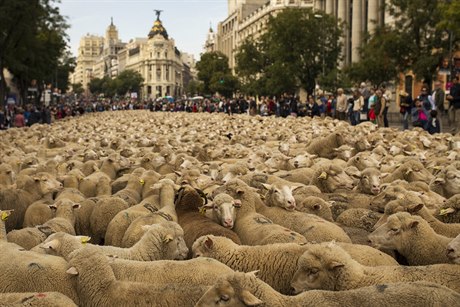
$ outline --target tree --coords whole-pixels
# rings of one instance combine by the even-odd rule
[[[135,92],[139,93],[141,87],[144,80],[142,76],[139,72],[131,70],[123,70],[117,77],[113,82],[112,86],[116,86],[116,93],[121,96],[125,95],[129,92]]]
[[[76,95],[80,95],[83,94],[84,90],[83,85],[80,83],[73,83],[75,84],[71,84],[72,90],[72,92],[76,94]]]
[[[193,80],[191,80],[187,86],[186,92],[188,96],[194,96],[203,93],[203,83],[199,81]]]
[[[211,94],[215,93],[218,88],[220,93],[223,94],[224,92],[231,97],[231,93],[235,92],[237,84],[232,79],[231,71],[228,65],[228,58],[223,53],[219,52],[210,52],[202,55],[200,61],[196,65],[198,72],[198,79],[203,82],[203,90],[204,94]],[[219,81],[223,78],[224,82],[219,84]],[[225,80],[229,80],[226,83]]]
[[[21,96],[25,99],[31,79],[38,80],[39,94],[43,88],[43,83],[47,77],[55,75],[59,59],[64,52],[67,44],[65,31],[68,27],[64,17],[60,15],[59,8],[53,5],[59,0],[2,0],[0,4],[0,93],[0,107],[3,108],[3,98],[5,94],[6,84],[2,69],[7,68],[15,77],[16,82],[21,92]]]
[[[453,36],[453,43],[459,42],[460,38],[460,1],[456,0],[452,0],[450,1],[445,1],[443,2],[439,1],[439,8],[441,15],[441,17],[437,25],[438,30],[445,30],[450,32]]]
[[[252,91],[258,88],[262,90],[263,94],[278,95],[286,91],[294,93],[300,86],[312,92],[318,78],[323,71],[331,71],[337,67],[341,49],[339,39],[342,33],[341,26],[334,17],[327,15],[315,15],[311,9],[288,8],[284,10],[275,17],[270,17],[265,34],[263,34],[258,42],[251,40],[246,41],[238,50],[236,55],[237,65],[236,70],[241,77],[244,89]]]

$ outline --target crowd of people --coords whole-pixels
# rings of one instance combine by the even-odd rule
[[[353,126],[365,121],[370,121],[381,127],[389,127],[388,111],[391,104],[397,102],[402,118],[402,129],[409,129],[410,125],[423,128],[430,133],[440,132],[440,118],[447,116],[454,132],[460,131],[460,82],[457,76],[448,96],[443,89],[443,84],[439,81],[434,82],[434,91],[430,93],[428,85],[423,86],[420,95],[414,98],[409,94],[403,91],[399,92],[399,99],[393,100],[391,92],[385,85],[375,88],[370,87],[364,82],[347,93],[340,87],[335,95],[318,89],[314,95],[308,95],[305,101],[301,101],[297,96],[286,93],[278,97],[261,97],[257,100],[253,97],[246,98],[242,97],[230,99],[216,97],[193,99],[180,99],[174,100],[167,98],[147,101],[102,99],[98,100],[83,100],[71,102],[61,102],[54,105],[39,108],[31,104],[27,104],[24,108],[9,104],[5,107],[5,112],[0,112],[0,129],[29,126],[38,123],[50,124],[53,120],[57,120],[72,116],[77,116],[85,113],[122,110],[147,109],[153,112],[188,112],[192,113],[201,112],[222,112],[230,114],[242,114],[285,117],[290,116],[329,117],[349,121]],[[444,106],[447,100],[448,106]]]

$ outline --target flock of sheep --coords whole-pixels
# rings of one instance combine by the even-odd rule
[[[460,137],[447,134],[430,135],[421,129],[401,131],[389,128],[377,129],[373,124],[363,123],[357,126],[331,119],[255,117],[210,114],[153,113],[147,111],[101,112],[50,124],[0,131],[0,306],[352,306],[460,306]]]

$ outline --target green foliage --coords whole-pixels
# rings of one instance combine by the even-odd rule
[[[0,74],[1,78],[0,87],[0,98],[4,96],[6,85],[3,77],[3,69],[8,68],[15,77],[17,85],[20,88],[23,98],[26,94],[26,90],[29,85],[31,80],[36,79],[40,86],[47,79],[52,79],[51,76],[55,76],[59,61],[65,50],[67,37],[65,33],[68,26],[64,17],[60,15],[59,8],[54,5],[59,0],[2,0],[0,4]]]
[[[130,92],[135,92],[139,93],[141,87],[144,80],[140,73],[136,71],[130,70],[124,70],[119,76],[113,79],[107,76],[101,79],[99,78],[95,78],[90,81],[88,85],[91,93],[99,95],[99,94],[103,94],[107,97],[112,97],[115,95],[123,96]]]
[[[287,91],[293,93],[301,86],[311,93],[317,79],[322,73],[324,60],[324,68],[326,72],[336,69],[341,51],[340,38],[342,31],[335,18],[329,15],[315,15],[311,9],[304,9],[294,8],[284,10],[275,17],[271,17],[267,25],[267,31],[260,38],[258,42],[251,39],[247,40],[238,50],[236,56],[237,67],[236,71],[241,79],[243,91],[251,94],[278,95]]]
[[[190,96],[196,96],[202,93],[203,93],[203,83],[199,81],[195,80],[191,80],[188,84],[186,90],[187,95]]]
[[[222,52],[210,52],[202,55],[200,61],[196,65],[198,72],[198,79],[203,82],[203,90],[204,94],[211,94],[218,92],[230,98],[237,88],[237,83],[235,79],[232,75],[228,65],[228,59]],[[218,82],[223,79],[223,83]]]
[[[460,1],[456,0],[447,1],[446,2],[438,1],[439,9],[441,14],[441,18],[437,26],[438,30],[444,30],[451,31],[453,35],[454,44],[460,41]]]
[[[78,95],[79,95],[83,94],[84,90],[83,85],[80,83],[74,83],[76,84],[71,84],[72,90],[72,92]]]

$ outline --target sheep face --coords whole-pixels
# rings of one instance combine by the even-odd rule
[[[300,168],[311,167],[313,164],[313,158],[317,156],[316,155],[304,154],[300,155],[298,155],[292,159],[290,161],[295,168]]]
[[[444,188],[448,195],[451,195],[460,194],[460,170],[458,170],[452,166],[453,167],[448,167],[445,172],[444,179]]]
[[[317,179],[324,180],[326,191],[322,192],[334,192],[338,190],[352,190],[354,186],[354,182],[352,178],[348,175],[340,168],[332,166],[326,171],[321,173]]]
[[[376,170],[378,169],[368,168],[370,169],[365,169],[361,174],[360,182],[359,182],[361,190],[363,193],[376,195],[380,193],[381,176],[380,171]]]
[[[62,189],[63,185],[62,183],[57,180],[51,175],[48,173],[37,173],[33,178],[35,184],[42,195],[58,191],[58,190]]]
[[[164,254],[164,259],[178,260],[182,260],[186,258],[188,254],[188,249],[185,242],[184,237],[184,233],[181,227],[177,223],[173,222],[166,222],[161,224],[163,229],[161,235],[163,244]]]
[[[403,188],[395,186],[389,186],[372,199],[370,205],[372,209],[377,211],[380,212],[384,212],[385,207],[388,202],[392,200],[398,199],[402,199],[408,191]]]
[[[447,255],[450,260],[454,263],[456,264],[460,264],[460,236],[459,234],[456,238],[447,245]]]
[[[194,307],[230,306],[235,307],[257,306],[263,304],[264,302],[257,298],[249,291],[245,289],[243,280],[238,280],[241,278],[255,278],[253,273],[235,273],[233,277],[232,275],[225,276],[220,279],[206,292],[203,295]],[[240,276],[240,274],[244,274],[246,276]]]
[[[446,200],[445,200],[439,212],[439,216],[438,218],[442,221],[446,223],[458,223],[460,220],[460,194],[452,196],[452,197]]]
[[[234,227],[234,223],[236,219],[237,212],[237,208],[241,207],[241,200],[235,200],[231,197],[225,194],[218,194],[214,199],[213,203],[205,205],[206,209],[212,208],[213,211],[220,224],[226,228],[231,229]]]
[[[285,185],[278,185],[274,184],[272,185],[266,184],[262,184],[268,191],[266,198],[271,201],[266,201],[268,205],[280,207],[285,209],[289,211],[292,211],[296,209],[296,202],[293,196],[292,192],[295,188]]]
[[[291,286],[295,295],[305,291],[317,289],[328,290],[335,290],[335,282],[336,276],[339,270],[343,270],[346,262],[340,258],[350,258],[346,252],[337,246],[330,246],[334,243],[327,243],[330,244],[327,246],[323,244],[319,245],[313,245],[299,258],[296,271],[291,282]]]
[[[428,183],[432,180],[433,176],[428,170],[426,170],[420,162],[417,162],[411,161],[410,165],[406,164],[401,166],[401,170],[403,173],[403,179],[404,179],[409,182],[420,181],[427,183]]]
[[[297,205],[296,210],[302,212],[319,216],[329,221],[333,220],[332,216],[331,207],[333,205],[318,197],[312,196],[308,196]]]
[[[273,156],[267,160],[265,161],[265,165],[270,168],[280,170],[289,170],[294,169],[294,166],[290,164],[289,160],[290,158],[289,157],[282,154],[278,154]]]
[[[15,173],[10,165],[5,163],[0,165],[0,185],[12,185],[15,181],[16,177]]]
[[[408,240],[408,238],[418,226],[420,217],[412,216],[406,212],[400,212],[389,216],[387,222],[382,225],[369,235],[369,239],[372,245],[376,248],[380,249],[384,249],[401,250],[404,244],[404,242]]]

